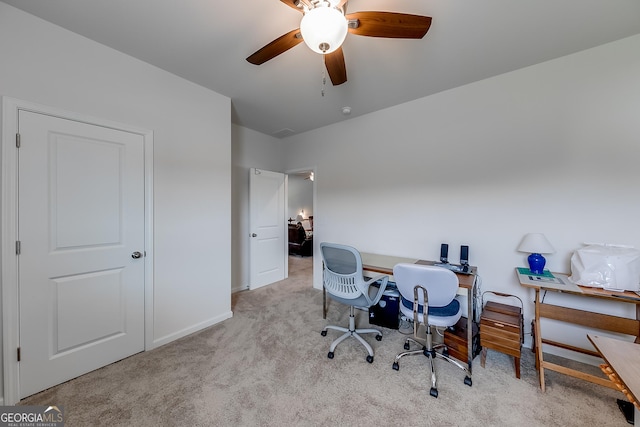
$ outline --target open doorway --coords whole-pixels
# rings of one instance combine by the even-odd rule
[[[313,287],[314,230],[314,194],[315,178],[313,170],[299,170],[288,173],[288,202],[287,211],[289,274],[308,276],[308,280],[303,281]]]

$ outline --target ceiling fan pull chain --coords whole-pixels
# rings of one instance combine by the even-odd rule
[[[325,56],[323,53],[322,58],[322,85],[321,94],[323,98],[325,96],[326,78],[326,71]]]

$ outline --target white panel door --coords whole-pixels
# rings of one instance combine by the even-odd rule
[[[285,279],[287,272],[287,241],[285,234],[286,175],[279,173],[251,168],[250,173],[250,248],[250,289],[255,289]]]
[[[18,166],[19,179],[18,238],[20,242],[19,269],[19,316],[21,358],[19,376],[21,398],[144,350],[144,143],[142,135],[27,111],[19,111],[19,132],[21,136]]]

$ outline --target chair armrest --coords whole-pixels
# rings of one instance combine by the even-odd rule
[[[377,304],[386,289],[388,283],[389,277],[388,275],[379,275],[372,278],[364,283],[363,295],[364,294],[371,305]],[[382,282],[376,295],[373,300],[369,300],[369,294],[368,290],[373,284],[381,279]]]

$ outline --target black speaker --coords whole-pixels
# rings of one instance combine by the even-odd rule
[[[448,244],[444,243],[441,244],[440,255],[440,261],[443,263],[448,263]]]
[[[460,264],[463,265],[468,265],[469,263],[469,246],[463,244],[460,248]]]

